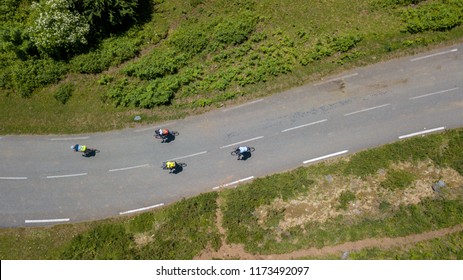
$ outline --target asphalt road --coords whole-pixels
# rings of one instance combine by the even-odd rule
[[[0,136],[0,227],[38,226],[89,220],[136,213],[162,206],[186,197],[226,187],[235,187],[240,183],[307,164],[396,141],[400,139],[463,126],[463,44],[357,69],[285,92],[234,107],[224,108],[205,114],[156,126],[86,135]],[[180,133],[173,142],[163,143],[153,137],[154,129],[165,126]],[[239,161],[229,153],[238,145],[253,146],[256,150],[249,159]],[[85,158],[69,149],[75,142],[101,150],[95,157]],[[161,168],[162,161],[172,159],[188,164],[179,174],[171,174]]]

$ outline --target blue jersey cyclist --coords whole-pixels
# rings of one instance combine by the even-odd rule
[[[72,146],[71,145],[71,149],[75,151],[76,152],[86,152],[87,150],[87,146],[83,145],[76,144]]]

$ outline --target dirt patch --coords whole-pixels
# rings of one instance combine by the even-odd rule
[[[424,161],[413,164],[409,163],[397,163],[390,166],[391,170],[405,170],[418,176],[411,186],[405,189],[391,190],[381,187],[381,183],[387,176],[387,170],[380,170],[373,176],[362,179],[357,177],[325,176],[316,179],[315,187],[304,195],[290,201],[284,201],[278,198],[271,204],[260,207],[255,211],[260,225],[264,226],[267,219],[275,211],[284,213],[284,217],[280,221],[277,228],[282,232],[286,229],[296,226],[303,228],[306,223],[311,221],[323,222],[340,215],[347,218],[355,219],[355,216],[363,214],[374,215],[381,215],[380,203],[386,201],[393,209],[405,205],[416,204],[426,198],[438,195],[432,188],[432,184],[442,179],[445,183],[445,190],[450,191],[463,186],[463,176],[451,168],[441,168],[434,165],[432,161]],[[217,202],[218,206],[216,214],[216,225],[222,237],[222,245],[220,249],[215,251],[210,248],[206,249],[194,259],[293,259],[307,257],[320,257],[339,254],[340,258],[344,251],[353,251],[373,247],[378,247],[384,249],[400,246],[412,245],[418,242],[440,237],[463,230],[463,224],[454,227],[396,238],[372,238],[320,248],[309,248],[284,254],[256,255],[246,252],[242,244],[226,244],[226,231],[222,226],[223,215],[220,207],[222,203],[220,197]],[[340,194],[348,190],[355,194],[355,200],[350,202],[346,210],[338,207]],[[278,233],[274,234],[278,237]]]

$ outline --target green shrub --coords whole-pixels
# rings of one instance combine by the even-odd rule
[[[356,198],[354,193],[350,191],[346,190],[348,191],[343,191],[340,195],[339,200],[339,204],[337,207],[337,209],[341,209],[346,210],[348,207],[349,202],[356,200],[354,199]]]
[[[238,45],[244,43],[255,29],[258,21],[258,18],[250,13],[242,13],[240,15],[225,19],[219,23],[214,27],[213,36],[214,41],[220,45]]]
[[[404,189],[408,188],[411,184],[415,181],[416,177],[414,174],[404,170],[389,170],[386,177],[384,181],[380,183],[380,186],[387,189],[391,190]]]
[[[406,24],[406,31],[413,33],[417,33],[430,30],[433,31],[446,31],[462,24],[463,20],[463,0],[452,0],[439,3],[434,2],[416,7],[409,8],[403,11],[402,16]]]
[[[54,98],[61,103],[64,104],[69,100],[72,95],[72,93],[74,89],[74,84],[70,83],[67,83],[60,85],[54,94]]]
[[[123,68],[122,72],[127,75],[137,77],[146,80],[150,80],[162,77],[168,75],[177,73],[182,67],[186,65],[186,59],[185,55],[172,50],[167,49],[167,50],[156,49],[149,55],[144,57],[139,61],[135,63],[130,64],[124,68]]]
[[[178,50],[190,56],[193,56],[200,53],[208,46],[209,38],[208,33],[210,32],[205,25],[198,25],[188,26],[175,31],[169,39],[169,44],[173,46]]]
[[[204,98],[203,98],[196,100],[194,103],[194,107],[204,107],[208,106],[212,104],[212,100],[210,99]]]
[[[22,97],[30,97],[33,91],[39,87],[58,82],[67,72],[67,66],[63,63],[54,61],[50,59],[40,59],[36,60],[29,60],[16,64],[12,74],[12,80],[15,90],[19,92]]]

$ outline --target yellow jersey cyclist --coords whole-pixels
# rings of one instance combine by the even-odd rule
[[[168,161],[164,163],[163,166],[164,169],[170,170],[170,174],[171,173],[175,171],[177,167],[177,163],[174,161]]]
[[[83,145],[76,144],[72,146],[71,145],[71,149],[75,151],[76,152],[81,152],[85,153],[87,150],[87,146]]]

